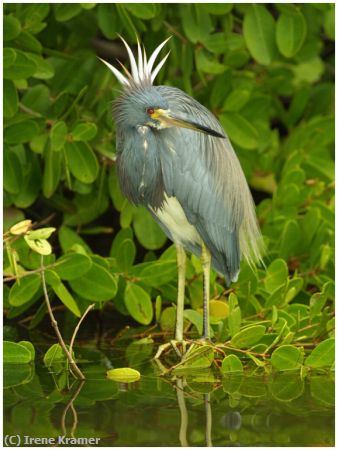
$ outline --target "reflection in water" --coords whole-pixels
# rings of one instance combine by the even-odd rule
[[[267,376],[238,375],[225,377],[206,369],[197,373],[176,374],[172,380],[158,376],[147,360],[140,361],[140,349],[127,363],[141,372],[141,380],[126,387],[106,379],[105,374],[107,369],[102,362],[84,367],[87,380],[68,389],[67,378],[61,373],[53,376],[44,368],[38,365],[4,368],[4,434],[28,435],[35,437],[51,437],[63,435],[74,437],[100,437],[99,447],[190,446],[253,446],[334,446],[334,382],[331,373],[319,374],[311,373],[303,380],[298,375],[278,374]],[[113,363],[113,367],[121,367],[127,364],[123,358]]]
[[[184,387],[186,386],[186,382],[184,378],[176,378],[176,384],[177,400],[180,413],[180,422],[179,439],[181,446],[185,447],[189,446],[187,437],[188,427],[188,413],[185,396]],[[208,393],[203,395],[205,412],[205,441],[207,447],[212,447],[212,410],[210,398],[210,393]]]
[[[180,425],[179,438],[181,446],[185,447],[190,446],[187,439],[188,421],[188,415],[185,398],[183,380],[182,378],[178,378],[176,381],[177,400],[180,413]]]
[[[228,413],[224,414],[221,418],[220,423],[224,428],[237,431],[241,428],[242,420],[240,412],[236,411],[229,411]]]
[[[212,444],[212,437],[211,439],[212,431],[212,412],[210,398],[210,393],[206,393],[208,394],[204,394],[204,399],[206,418],[206,430],[205,434],[206,438],[206,446],[211,448]]]
[[[73,422],[70,434],[70,436],[74,438],[75,437],[75,433],[78,423],[78,417],[77,412],[74,406],[74,402],[80,393],[83,386],[84,386],[85,380],[80,380],[79,382],[78,380],[78,385],[66,406],[62,414],[61,419],[61,428],[63,436],[67,436],[66,423],[66,419],[67,413],[69,409],[72,411],[73,415]]]

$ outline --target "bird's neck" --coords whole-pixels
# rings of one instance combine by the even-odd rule
[[[164,191],[161,164],[157,140],[153,131],[148,126],[140,126],[126,130],[118,130],[117,137],[117,146],[118,150],[117,163],[118,174],[122,191],[133,204],[148,206],[155,208],[159,207],[163,203]]]

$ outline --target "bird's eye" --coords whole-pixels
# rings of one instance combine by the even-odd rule
[[[148,115],[151,115],[155,113],[153,112],[155,112],[153,108],[147,108],[146,111]]]

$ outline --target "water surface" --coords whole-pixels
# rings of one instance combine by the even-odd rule
[[[334,382],[330,373],[309,374],[302,380],[298,373],[283,373],[268,375],[254,373],[225,377],[208,369],[163,377],[159,376],[159,368],[149,359],[154,349],[149,346],[138,347],[132,344],[127,350],[102,352],[96,349],[76,350],[83,360],[82,367],[88,379],[82,384],[75,381],[64,372],[50,373],[39,359],[35,365],[6,366],[4,376],[5,389],[4,400],[4,435],[19,435],[23,441],[25,436],[32,437],[58,438],[60,436],[88,438],[97,437],[97,446],[269,446],[334,446]],[[105,378],[107,368],[132,366],[142,372],[140,381],[130,384],[116,383]],[[58,445],[65,444],[62,438]]]

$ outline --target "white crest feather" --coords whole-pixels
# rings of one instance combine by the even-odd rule
[[[99,58],[113,73],[121,84],[129,86],[129,82],[127,78],[123,75],[114,67],[110,64],[101,58]]]
[[[160,52],[170,38],[170,36],[156,48],[148,60],[146,56],[145,50],[143,47],[143,53],[139,42],[137,39],[137,45],[138,61],[136,61],[131,49],[125,40],[120,35],[120,37],[126,48],[129,57],[131,73],[120,63],[127,76],[123,75],[120,71],[102,59],[99,58],[112,72],[123,86],[130,87],[133,85],[152,84],[157,75],[168,57],[170,52],[159,62],[157,66],[153,69],[154,64]]]

